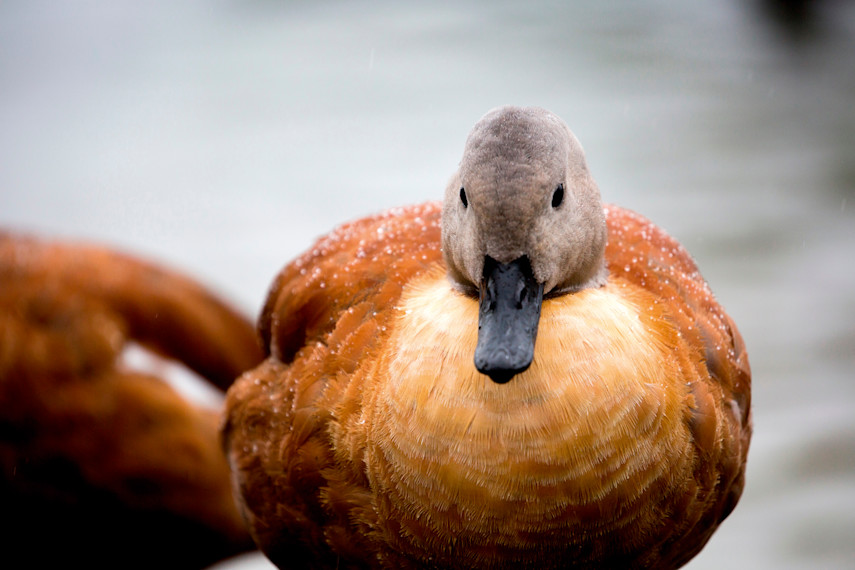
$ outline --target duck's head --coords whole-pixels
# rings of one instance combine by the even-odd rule
[[[607,232],[599,191],[587,167],[582,147],[565,123],[557,116],[541,108],[500,107],[487,113],[474,127],[467,140],[460,165],[446,191],[442,215],[442,249],[450,280],[461,291],[480,298],[478,342],[474,358],[477,369],[501,384],[527,369],[532,361],[542,301],[544,297],[601,285],[606,277],[604,254]]]

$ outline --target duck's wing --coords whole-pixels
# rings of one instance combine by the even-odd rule
[[[351,524],[354,505],[369,502],[364,476],[335,460],[330,444],[330,430],[335,428],[337,405],[359,405],[358,382],[353,382],[354,370],[381,346],[402,291],[411,278],[442,262],[439,246],[441,206],[433,203],[390,211],[341,226],[315,244],[308,252],[284,268],[274,281],[260,318],[259,329],[268,357],[264,363],[243,375],[228,392],[224,440],[239,488],[238,497],[256,541],[273,561],[281,565],[336,566],[326,545],[333,542],[338,553],[354,552],[354,559],[364,558],[364,544],[352,544],[343,528]],[[346,462],[357,466],[360,460]]]
[[[701,381],[691,384],[689,424],[696,450],[696,479],[699,485],[717,489],[712,504],[694,506],[706,512],[693,540],[686,540],[686,561],[692,549],[703,545],[718,525],[734,508],[743,490],[746,459],[752,431],[751,406],[751,374],[745,344],[736,326],[716,300],[689,253],[675,240],[644,217],[620,207],[609,205],[606,210],[609,235],[606,256],[611,278],[627,281],[649,292],[667,307],[668,316],[692,350]]]

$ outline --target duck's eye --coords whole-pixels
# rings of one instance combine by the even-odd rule
[[[563,201],[564,195],[564,188],[563,184],[559,184],[555,190],[553,194],[552,201],[551,203],[553,208],[558,208]]]
[[[464,208],[468,208],[468,202],[465,191],[463,187],[460,188],[459,196]]]

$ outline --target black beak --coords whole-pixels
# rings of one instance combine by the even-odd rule
[[[497,383],[506,383],[515,375],[526,370],[532,363],[543,295],[543,285],[535,280],[529,259],[524,256],[504,265],[487,256],[485,261],[480,291],[479,334],[474,359],[476,368]]]

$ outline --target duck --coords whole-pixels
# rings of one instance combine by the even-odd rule
[[[267,357],[236,380],[226,395],[223,439],[239,507],[260,550],[280,568],[679,568],[695,556],[737,504],[744,486],[746,459],[752,431],[749,360],[742,337],[712,293],[689,253],[663,230],[635,212],[603,203],[579,142],[562,119],[543,108],[506,106],[491,110],[474,125],[442,201],[396,208],[341,225],[281,270],[273,282],[257,323]]]
[[[229,470],[219,439],[221,409],[216,404],[204,405],[183,398],[167,381],[168,371],[181,367],[193,373],[221,394],[240,373],[257,365],[264,357],[252,322],[200,283],[165,266],[96,244],[5,231],[0,233],[0,501],[3,505],[3,562],[11,568],[83,565],[90,568],[204,568],[224,558],[255,549],[232,495]]]

